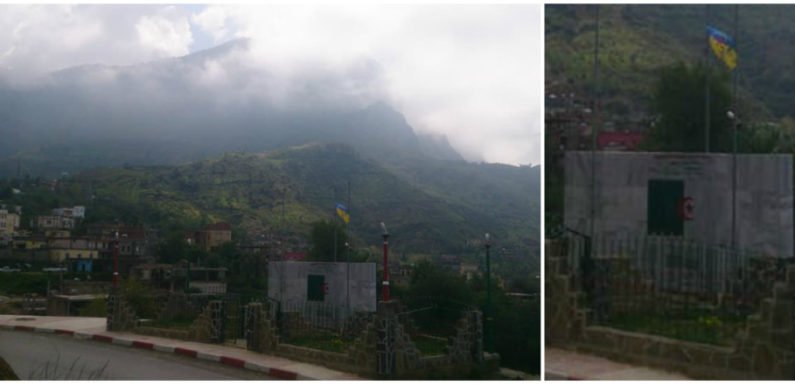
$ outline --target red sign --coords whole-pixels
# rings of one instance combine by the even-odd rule
[[[693,220],[694,214],[694,202],[692,197],[684,197],[679,200],[678,207],[679,215],[682,220]]]

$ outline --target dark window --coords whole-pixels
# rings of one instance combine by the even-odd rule
[[[325,277],[322,275],[308,275],[307,280],[307,301],[317,301],[321,302],[324,301],[325,295]]]
[[[679,203],[684,196],[684,182],[680,180],[649,180],[648,184],[647,201],[647,214],[648,228],[647,233],[650,235],[683,235],[683,220],[679,213]]]

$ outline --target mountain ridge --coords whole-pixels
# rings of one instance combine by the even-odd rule
[[[427,136],[416,134],[403,115],[379,98],[360,107],[354,102],[357,90],[346,90],[347,76],[362,77],[360,88],[365,87],[371,73],[358,73],[326,74],[295,80],[292,87],[300,92],[284,96],[306,100],[292,105],[281,105],[270,100],[279,97],[270,85],[278,83],[265,72],[256,72],[234,60],[226,60],[229,52],[244,52],[250,45],[248,40],[235,40],[212,48],[178,58],[165,59],[129,66],[86,65],[57,71],[46,84],[24,89],[0,88],[0,133],[7,139],[0,146],[0,176],[14,176],[20,163],[25,174],[52,176],[102,165],[150,164],[177,164],[233,151],[261,151],[318,141],[349,143],[368,156],[390,159],[410,157],[425,157],[458,160],[464,159],[444,140],[424,145]],[[202,84],[211,76],[226,76],[229,80],[216,88]],[[129,145],[140,148],[117,151]],[[338,100],[337,104],[327,104],[326,100]],[[263,86],[246,84],[250,80]],[[140,149],[148,154],[142,157]]]

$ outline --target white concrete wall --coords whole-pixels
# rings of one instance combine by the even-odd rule
[[[610,237],[627,237],[645,235],[647,231],[647,188],[649,179],[670,179],[684,181],[685,195],[693,198],[695,207],[693,220],[684,222],[684,237],[714,245],[731,245],[732,195],[732,154],[615,152],[596,152],[595,217],[595,233]],[[783,154],[743,154],[737,156],[736,220],[736,244],[740,248],[782,257],[793,257],[793,183],[792,156]],[[566,152],[565,199],[564,221],[566,226],[587,234],[590,221],[592,153],[579,152]]]
[[[346,307],[349,289],[350,307],[353,311],[376,311],[376,263],[313,262],[285,261],[283,262],[269,262],[268,283],[268,296],[283,302],[304,303],[307,299],[307,275],[324,275],[328,290],[325,296],[324,304],[333,306]],[[351,286],[346,286],[348,281]]]

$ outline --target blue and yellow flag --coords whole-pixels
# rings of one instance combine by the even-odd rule
[[[349,223],[350,219],[347,209],[343,204],[337,203],[336,206],[336,212],[339,217],[347,224]]]
[[[707,26],[708,42],[714,54],[726,65],[729,70],[733,70],[737,65],[737,54],[735,42],[733,38],[727,34],[715,28]]]

